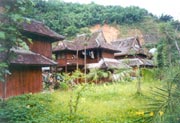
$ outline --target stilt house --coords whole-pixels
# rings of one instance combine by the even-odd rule
[[[112,42],[112,44],[118,48],[121,52],[117,53],[114,53],[115,59],[117,59],[122,62],[127,64],[128,65],[132,67],[140,66],[140,67],[144,66],[145,67],[153,67],[154,65],[153,66],[153,61],[151,60],[152,56],[152,54],[148,52],[148,50],[147,49],[142,47],[140,43],[139,38],[135,37],[129,37],[131,38],[121,39],[120,39],[116,41]]]
[[[58,69],[61,69],[62,71],[66,71],[66,72],[75,70],[77,68],[83,69],[85,64],[96,63],[97,63],[103,58],[114,58],[114,53],[119,52],[120,52],[116,47],[109,43],[107,43],[106,39],[105,39],[102,31],[97,31],[90,36],[84,35],[78,36],[77,38],[70,42],[66,41],[60,42],[57,46],[53,48],[53,53],[54,53],[56,57],[56,61],[58,62]]]

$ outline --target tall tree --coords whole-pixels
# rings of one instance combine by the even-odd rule
[[[10,60],[12,57],[12,55],[11,48],[16,47],[23,47],[28,48],[26,44],[23,40],[25,37],[22,36],[19,30],[20,28],[19,24],[24,21],[27,14],[31,9],[32,5],[33,7],[33,2],[30,0],[0,0],[1,5],[0,18],[0,59],[0,81],[4,81],[4,75],[8,73],[9,73],[8,68],[10,61]]]
[[[168,66],[175,63],[179,62],[180,58],[179,46],[180,42],[178,29],[174,29],[173,25],[170,23],[162,23],[161,28],[162,37],[161,38],[159,43],[158,52],[158,60],[157,58],[159,66]]]
[[[78,29],[97,24],[102,24],[106,23],[110,24],[114,23],[121,24],[130,24],[136,22],[141,22],[148,13],[145,9],[143,9],[136,7],[130,7],[124,8],[120,6],[106,6],[98,5],[94,3],[86,4],[71,3],[67,3],[60,1],[55,0],[56,2],[49,0],[50,1],[38,0],[34,0],[35,2],[35,10],[30,16],[39,20],[43,21],[50,27],[55,30],[55,31],[67,36],[67,37],[76,36],[77,33],[79,33]]]

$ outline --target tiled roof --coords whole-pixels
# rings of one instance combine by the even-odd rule
[[[77,37],[71,42],[66,42],[64,41],[62,46],[62,44],[53,48],[53,51],[59,51],[67,49],[70,50],[75,50],[76,52],[77,48],[79,50],[84,50],[84,49],[86,45],[86,49],[91,49],[98,48],[114,51],[119,51],[116,47],[109,43],[107,43],[105,39],[102,31],[98,31],[94,33],[91,36],[83,35]],[[67,46],[66,48],[64,47]]]
[[[56,65],[58,64],[54,61],[44,56],[40,55],[40,54],[25,50],[21,49],[14,49],[10,50],[14,53],[14,56],[15,57],[11,58],[10,62],[11,64],[26,65],[44,66],[51,66]],[[0,53],[0,61],[1,61],[5,58],[6,54],[4,53]]]
[[[123,63],[128,65],[132,67],[135,66],[149,66],[153,67],[154,65],[153,61],[148,59],[132,58],[133,59],[128,58],[130,59],[122,59],[118,61],[122,62],[123,62]]]
[[[48,27],[46,26],[41,22],[34,20],[30,20],[30,22],[24,21],[22,24],[23,31],[30,32],[34,34],[36,34],[42,36],[46,36],[54,40],[55,41],[63,40],[65,37],[59,34],[52,30]]]
[[[151,55],[146,48],[142,48],[142,47],[138,39],[139,38],[133,37],[128,37],[130,38],[123,39],[119,39],[116,41],[112,42],[112,44],[118,48],[121,52],[113,54],[115,55],[113,56],[118,56],[133,55],[140,54],[145,55],[149,57],[151,57]]]
[[[91,69],[94,68],[102,68],[117,69],[124,69],[131,68],[126,64],[125,64],[122,62],[115,59],[105,58],[101,59],[98,63],[95,63],[87,64],[87,68]]]
[[[57,43],[59,44],[55,45],[57,46],[53,48],[53,52],[57,51],[66,50],[76,51],[77,49],[76,44],[75,46],[74,42],[70,41],[61,41]],[[77,46],[78,46],[78,45],[77,44]]]

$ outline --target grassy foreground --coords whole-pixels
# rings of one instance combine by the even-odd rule
[[[48,92],[37,94],[29,95],[25,95],[13,98],[7,101],[6,105],[0,109],[0,119],[4,121],[19,122],[41,122],[46,123],[50,122],[53,123],[59,122],[63,122],[68,123],[66,122],[89,123],[116,123],[114,122],[121,123],[126,123],[133,122],[142,108],[147,102],[146,98],[151,90],[151,87],[160,86],[162,82],[142,82],[142,95],[140,96],[136,94],[137,89],[136,84],[138,84],[134,81],[132,82],[120,83],[116,83],[97,85],[91,84],[86,86],[85,90],[81,91],[81,94],[76,106],[75,107],[77,96],[77,94],[82,87],[81,85],[77,86],[73,91],[69,89],[70,90],[59,90],[52,92]],[[75,112],[71,112],[75,108],[78,110]]]

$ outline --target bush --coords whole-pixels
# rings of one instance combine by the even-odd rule
[[[69,87],[67,83],[63,82],[61,82],[60,85],[60,89],[67,90],[68,90]]]
[[[155,75],[156,73],[154,69],[150,69],[145,68],[141,69],[142,71],[143,80],[146,82],[150,82],[154,80],[155,80]]]
[[[14,97],[10,99],[7,101],[2,109],[0,109],[0,119],[10,122],[31,122],[35,123],[41,121],[43,117],[44,116],[51,112],[50,111],[48,107],[50,107],[50,105],[49,105],[52,100],[52,96],[51,98],[48,94],[34,95],[28,94],[26,95],[25,95]]]
[[[179,108],[180,106],[180,90],[179,86],[180,78],[180,68],[179,66],[175,66],[171,65],[173,66],[166,67],[162,69],[157,69],[158,71],[161,70],[161,73],[158,75],[162,75],[162,79],[163,83],[160,87],[156,87],[151,89],[150,96],[152,98],[147,98],[148,102],[149,103],[145,106],[143,106],[146,111],[146,112],[143,113],[147,115],[147,116],[140,117],[137,122],[139,123],[140,121],[143,122],[150,123],[154,122],[157,123],[161,122],[162,123],[179,123],[180,119],[179,116],[180,116],[180,112]]]

